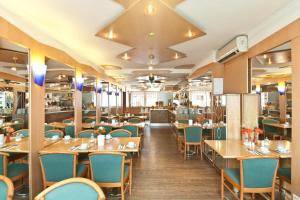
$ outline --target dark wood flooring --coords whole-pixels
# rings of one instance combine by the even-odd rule
[[[130,200],[148,200],[152,199],[175,200],[199,199],[210,200],[220,199],[220,176],[212,166],[205,159],[201,161],[200,158],[184,161],[182,154],[178,153],[175,139],[171,128],[166,126],[161,127],[149,127],[145,128],[144,144],[140,158],[135,158],[133,170],[133,184],[132,195],[126,198]]]

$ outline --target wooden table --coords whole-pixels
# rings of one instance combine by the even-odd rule
[[[61,140],[55,143],[44,148],[40,151],[41,153],[62,152],[76,152],[80,153],[99,152],[138,152],[139,150],[140,141],[140,137],[122,137],[120,138],[113,138],[109,140],[105,140],[105,142],[104,146],[98,146],[95,141],[89,138],[78,138],[72,139],[69,141]],[[79,146],[84,143],[85,143],[89,144],[89,148],[85,150],[81,150],[80,151]],[[132,148],[126,147],[127,143],[130,142],[134,142],[136,147]]]
[[[283,129],[283,134],[284,138],[287,138],[287,133],[288,129],[292,129],[292,125],[290,124],[286,125],[286,124],[270,123],[264,123],[264,125],[271,126],[279,129]]]
[[[114,128],[120,128],[125,125],[135,125],[139,127],[140,128],[144,128],[145,126],[145,122],[137,123],[130,123],[126,122],[128,123],[120,122],[122,123],[113,123],[115,124],[109,123],[98,123],[93,126],[106,126],[104,125],[112,126]]]
[[[173,123],[174,126],[178,129],[184,129],[191,126],[198,126],[204,129],[211,129],[216,128],[219,126],[216,124],[212,124],[214,125],[210,126],[199,124],[195,124],[191,125],[182,123]]]
[[[248,150],[246,146],[239,140],[205,140],[205,144],[206,144],[218,154],[224,158],[227,159],[235,159],[250,156],[259,156],[270,155],[277,156],[280,158],[291,158],[291,151],[290,153],[291,144],[289,141],[285,140],[271,140],[270,143],[269,148],[270,152],[269,154],[259,155],[254,154]],[[288,153],[280,153],[276,151],[277,145],[281,145],[288,149]],[[260,148],[260,144],[256,145],[256,149]]]
[[[57,129],[65,129],[65,127],[69,124],[62,123],[64,122],[54,122],[47,124],[54,127]]]

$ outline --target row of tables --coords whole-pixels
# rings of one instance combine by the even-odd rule
[[[125,125],[135,125],[139,127],[140,128],[144,128],[145,124],[145,122],[137,123],[129,123],[120,122],[116,123],[82,123],[82,128],[87,129],[92,129],[96,126],[111,126],[115,129],[120,128]],[[64,128],[68,125],[74,125],[72,124],[68,124],[60,122],[54,122],[47,124],[51,126],[52,126],[58,129],[66,129]]]

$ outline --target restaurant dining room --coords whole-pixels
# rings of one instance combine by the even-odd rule
[[[300,0],[294,0],[128,0],[51,0],[38,1],[0,0],[0,200],[187,200],[191,199],[208,200],[222,199],[259,200],[300,200],[300,115],[300,12]]]

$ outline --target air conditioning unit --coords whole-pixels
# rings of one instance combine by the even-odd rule
[[[224,63],[235,57],[241,53],[243,52],[247,52],[248,50],[248,36],[246,35],[239,35],[225,45],[216,52],[216,61],[222,63]]]

